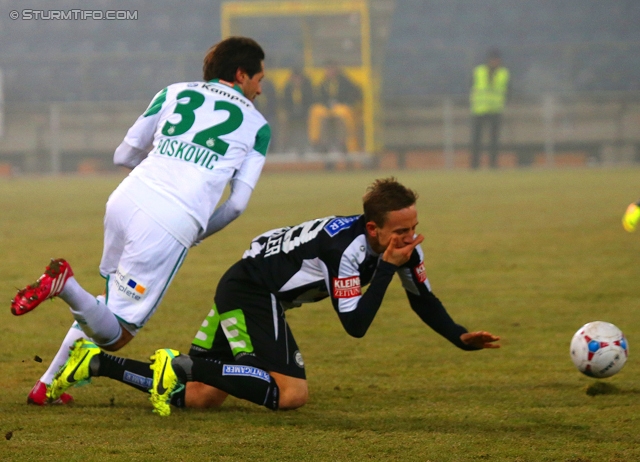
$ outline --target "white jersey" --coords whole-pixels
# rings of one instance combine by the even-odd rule
[[[233,178],[240,180],[254,188],[261,172],[270,140],[270,129],[265,119],[248,99],[244,97],[239,87],[212,81],[175,83],[159,92],[145,112],[128,131],[123,141],[134,148],[150,152],[119,187],[141,208],[150,215],[187,247],[195,242],[198,233],[205,228],[229,181]]]

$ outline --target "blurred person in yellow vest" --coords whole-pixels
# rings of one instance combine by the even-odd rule
[[[309,116],[309,140],[314,147],[318,147],[321,143],[322,128],[324,120],[330,117],[334,117],[343,121],[346,131],[346,147],[348,152],[355,152],[359,150],[356,119],[353,106],[360,101],[362,97],[360,89],[340,71],[339,67],[334,62],[329,62],[326,67],[325,77],[318,90],[316,101],[311,108]]]
[[[472,117],[471,162],[471,167],[475,169],[479,167],[482,148],[483,132],[488,125],[490,138],[489,151],[489,163],[492,168],[496,168],[499,145],[499,137],[502,115],[509,90],[510,75],[508,69],[503,66],[499,49],[490,49],[487,55],[487,62],[475,67],[473,71],[470,98],[470,105]]]

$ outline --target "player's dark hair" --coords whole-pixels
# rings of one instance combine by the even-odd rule
[[[204,81],[209,81],[213,79],[220,79],[230,82],[234,82],[237,69],[241,69],[252,77],[263,69],[261,63],[265,58],[265,53],[259,44],[251,38],[235,36],[223,40],[209,49],[204,59],[203,70]]]
[[[415,204],[418,197],[417,193],[399,183],[394,177],[383,179],[376,179],[373,184],[368,187],[363,199],[363,206],[365,218],[367,222],[372,221],[379,227],[383,227],[389,212],[403,209]]]

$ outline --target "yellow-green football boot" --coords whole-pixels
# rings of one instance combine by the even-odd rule
[[[54,377],[53,381],[48,387],[47,394],[47,398],[52,401],[57,400],[68,388],[86,384],[90,382],[90,372],[89,365],[92,358],[101,352],[100,348],[94,343],[86,339],[82,338],[77,340],[70,349],[70,355],[66,362],[59,370]]]
[[[181,390],[185,386],[179,380],[171,364],[172,359],[180,355],[178,351],[170,349],[158,349],[150,358],[153,363],[149,366],[153,372],[153,386],[151,390],[150,400],[154,408],[154,412],[162,416],[169,416],[171,412],[169,403],[172,395]]]

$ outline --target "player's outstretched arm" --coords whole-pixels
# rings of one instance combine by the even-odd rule
[[[486,331],[478,331],[476,332],[468,332],[461,335],[460,339],[464,344],[475,347],[479,349],[490,348],[500,348],[500,344],[494,343],[500,340],[500,337],[494,335]]]

